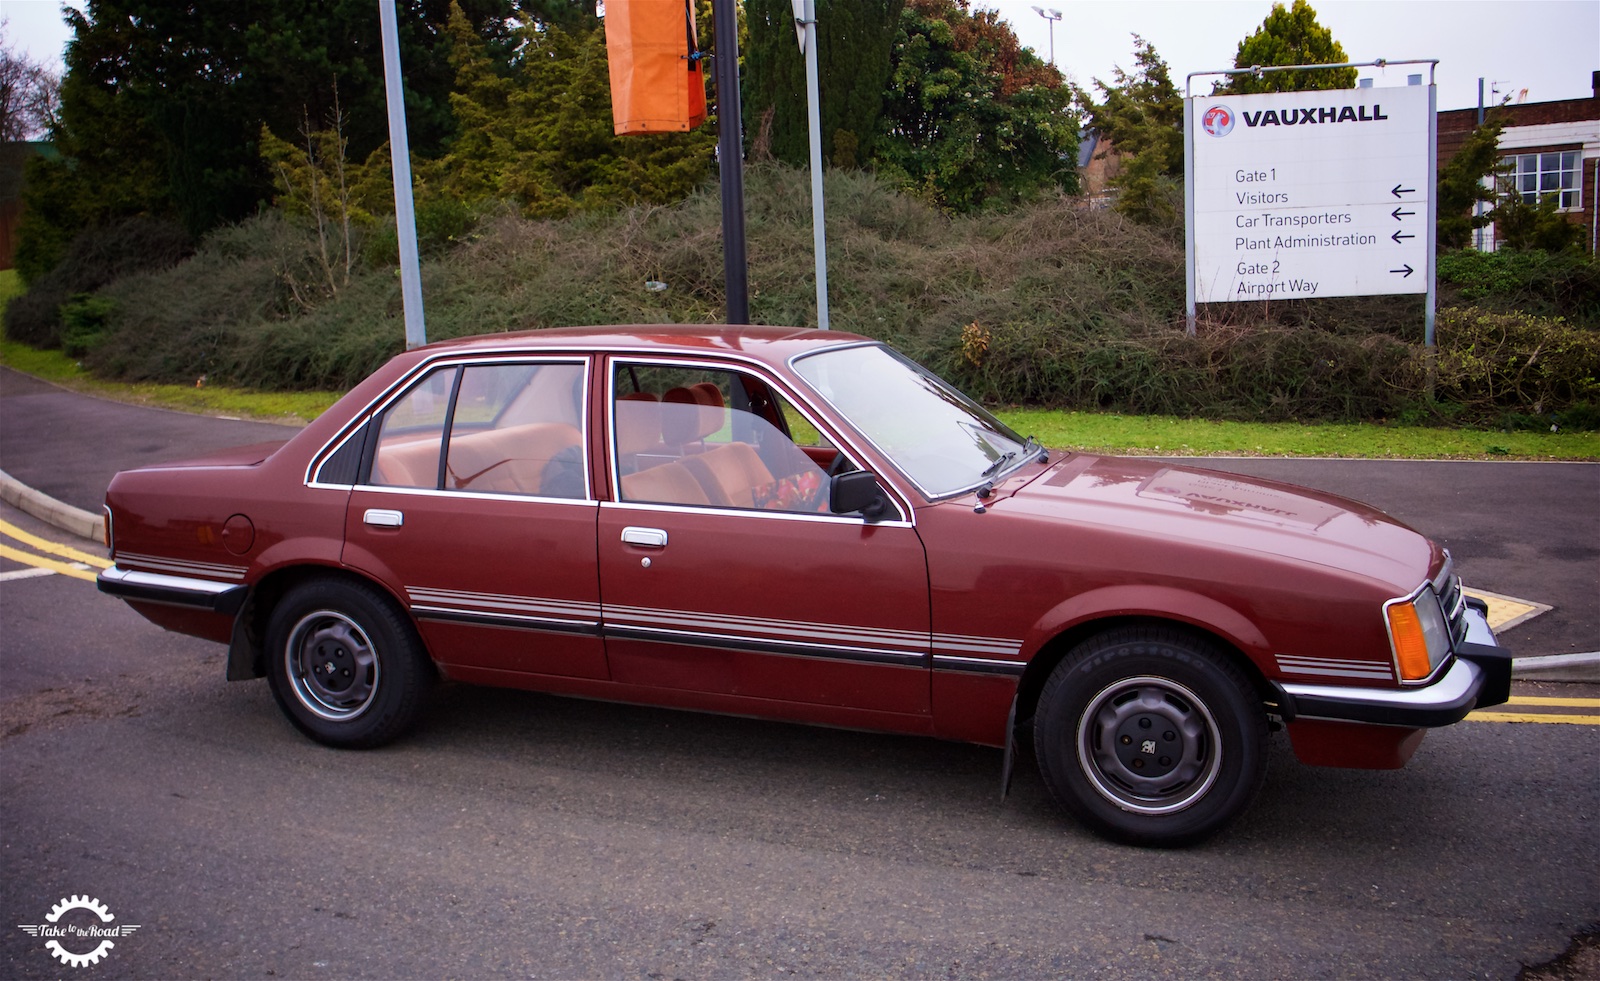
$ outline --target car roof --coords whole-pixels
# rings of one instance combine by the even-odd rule
[[[859,335],[831,330],[745,325],[696,325],[660,324],[565,327],[490,334],[443,340],[409,352],[422,358],[511,351],[585,351],[689,355],[719,353],[735,353],[776,365],[801,354],[871,340]]]

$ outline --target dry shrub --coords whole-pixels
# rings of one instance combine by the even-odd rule
[[[831,326],[893,343],[990,402],[1248,419],[1371,419],[1407,413],[1427,392],[1419,297],[1373,297],[1208,305],[1196,338],[1183,334],[1184,250],[1169,236],[1068,198],[1039,201],[1007,213],[952,217],[861,172],[830,171],[826,176]],[[356,268],[347,287],[305,305],[291,286],[316,244],[307,230],[271,214],[211,234],[191,260],[157,273],[126,276],[101,292],[113,301],[88,358],[96,370],[111,376],[189,382],[199,376],[266,389],[348,388],[404,346],[399,277],[386,263]],[[525,220],[511,209],[480,216],[469,235],[423,265],[428,338],[579,324],[720,322],[725,316],[720,195],[712,185],[674,206],[645,206],[554,221]],[[1595,395],[1594,334],[1557,321],[1446,310],[1439,317],[1438,392],[1480,418],[1494,411],[1554,411]],[[750,307],[753,322],[805,326],[816,323],[809,178],[805,171],[762,163],[746,169]],[[647,290],[646,281],[666,283],[665,292]]]

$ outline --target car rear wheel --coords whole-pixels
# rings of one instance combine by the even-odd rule
[[[394,740],[417,720],[433,670],[409,621],[387,596],[368,585],[337,579],[313,579],[294,588],[276,606],[268,629],[269,677],[275,699],[293,724],[308,736],[331,746],[372,747]]]
[[[1055,801],[1087,825],[1117,840],[1140,845],[1173,846],[1193,843],[1217,831],[1248,807],[1265,775],[1266,715],[1249,681],[1215,644],[1179,629],[1155,626],[1122,628],[1091,638],[1069,653],[1046,682],[1034,717],[1035,748],[1043,778]]]

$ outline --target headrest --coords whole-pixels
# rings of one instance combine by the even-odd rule
[[[665,392],[662,402],[662,438],[668,445],[679,445],[703,440],[725,426],[725,413],[719,391],[714,406],[707,404],[705,395],[688,388],[678,387]]]

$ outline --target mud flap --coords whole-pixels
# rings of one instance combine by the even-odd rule
[[[1017,697],[1014,695],[1006,725],[1006,741],[1003,753],[1000,797],[1003,802],[1008,795],[1013,775],[1017,743],[1016,725]]]

